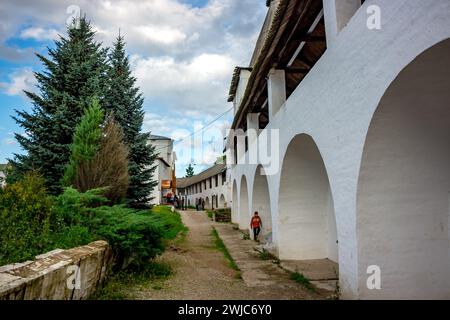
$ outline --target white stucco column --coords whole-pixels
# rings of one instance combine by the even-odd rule
[[[248,113],[246,118],[247,122],[247,134],[249,154],[249,163],[252,164],[256,164],[258,160],[257,157],[258,144],[257,137],[259,133],[259,113]]]
[[[239,108],[246,89],[251,72],[250,71],[245,69],[241,69],[240,72],[238,85],[236,90],[236,94],[233,103],[234,109],[234,113],[235,115]]]
[[[327,45],[329,47],[331,47],[340,31],[344,28],[349,21],[361,5],[361,0],[323,0],[326,33]]]
[[[237,154],[237,164],[245,164],[245,140],[246,134],[242,129],[238,129],[235,133],[237,138],[237,148],[236,146]]]
[[[284,70],[279,70],[273,69],[269,72],[268,81],[268,98],[269,118],[269,122],[277,112],[286,101],[286,93],[285,74]]]

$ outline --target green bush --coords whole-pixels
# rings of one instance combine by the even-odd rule
[[[182,223],[180,215],[176,212],[172,212],[168,207],[155,207],[151,210],[137,210],[128,208],[122,205],[110,206],[103,206],[108,200],[101,195],[101,190],[92,190],[85,193],[81,193],[73,188],[67,188],[64,193],[55,200],[54,215],[54,220],[60,224],[69,227],[67,232],[73,231],[74,235],[70,237],[66,235],[58,237],[60,244],[73,244],[79,240],[88,239],[84,228],[89,229],[93,239],[104,239],[112,246],[117,264],[121,268],[128,266],[138,267],[153,258],[164,250],[164,239],[173,239],[182,231],[186,229]],[[81,224],[83,228],[73,229]]]
[[[174,239],[180,232],[187,230],[182,223],[180,215],[176,212],[172,212],[168,207],[156,207],[151,210],[137,210],[128,208],[122,205],[110,206],[104,206],[108,201],[102,194],[102,189],[93,190],[83,193],[69,187],[59,197],[49,197],[46,192],[43,179],[37,174],[27,174],[24,179],[8,186],[0,192],[0,265],[32,259],[36,255],[58,248],[65,249],[83,245],[95,240],[104,239],[112,246],[118,267],[123,268],[128,266],[138,269],[164,250],[164,240]]]
[[[52,203],[51,199],[47,196],[44,179],[38,173],[29,173],[21,180],[13,184],[8,185],[2,190],[0,190],[0,265],[12,262],[21,261],[32,258],[35,255],[43,252],[48,246],[48,237],[50,230],[50,215]]]
[[[144,264],[164,250],[162,239],[164,234],[163,225],[159,219],[149,211],[138,211],[120,206],[115,206],[111,207],[101,207],[93,209],[93,231],[98,237],[106,240],[112,247],[115,254],[115,259],[118,267],[123,268],[130,265],[137,266]]]
[[[180,232],[184,233],[188,230],[182,222],[181,217],[177,211],[172,212],[170,207],[164,206],[156,206],[151,209],[151,211],[158,219],[163,230],[163,238],[167,240],[171,240],[175,238]]]

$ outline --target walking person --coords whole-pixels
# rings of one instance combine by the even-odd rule
[[[173,203],[175,208],[178,209],[179,207],[179,199],[177,195],[174,196],[174,201]]]
[[[262,225],[262,221],[257,211],[255,211],[250,223],[250,228],[253,229],[254,240],[259,242],[258,237],[259,234],[261,230]]]
[[[199,211],[199,199],[196,199],[195,204],[196,207],[196,211]]]
[[[200,200],[202,201],[201,205],[202,209],[202,211],[205,210],[205,200],[204,199]]]

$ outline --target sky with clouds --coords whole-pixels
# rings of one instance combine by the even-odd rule
[[[47,54],[47,47],[53,47],[53,40],[65,34],[66,24],[72,14],[79,9],[89,18],[96,31],[96,39],[109,47],[120,32],[125,38],[134,75],[145,98],[144,107],[145,111],[144,130],[154,134],[167,136],[177,140],[197,131],[194,151],[190,148],[193,144],[190,138],[175,145],[178,156],[177,175],[183,175],[187,163],[193,158],[196,172],[211,164],[221,152],[224,132],[232,121],[231,111],[204,130],[199,130],[232,107],[227,101],[228,88],[235,65],[247,65],[266,13],[265,0],[58,0],[1,0],[0,13],[0,163],[4,163],[13,153],[22,151],[13,136],[14,132],[23,133],[11,118],[15,109],[31,110],[31,102],[23,95],[23,90],[35,91],[35,80],[32,72],[43,69],[34,53]]]

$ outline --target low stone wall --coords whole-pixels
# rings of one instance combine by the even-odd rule
[[[57,249],[42,255],[36,256],[36,260],[8,265],[0,267],[0,300],[33,300],[37,299],[50,300],[74,300],[87,299],[101,285],[105,278],[107,271],[113,264],[112,252],[108,244],[104,241],[97,241],[84,246],[65,250]]]
[[[216,222],[231,222],[231,209],[216,209],[215,211],[214,209],[213,220]]]

